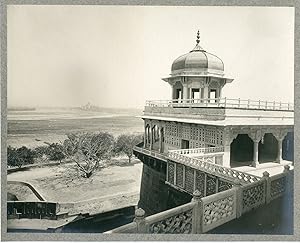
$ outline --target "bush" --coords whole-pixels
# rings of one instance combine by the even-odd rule
[[[10,145],[7,149],[7,164],[10,166],[18,166],[19,168],[24,165],[31,164],[34,162],[35,152],[25,146],[23,146],[19,148],[12,148]]]
[[[123,134],[118,137],[114,148],[114,152],[117,154],[123,153],[127,155],[129,163],[131,162],[131,159],[133,155],[133,147],[142,141],[142,137],[141,135],[129,134]]]
[[[64,152],[67,157],[73,157],[74,160],[78,168],[83,174],[83,176],[87,178],[91,177],[95,170],[99,168],[100,162],[106,159],[111,157],[111,152],[113,148],[114,142],[114,138],[111,134],[104,132],[100,132],[95,134],[84,133],[80,134],[71,134],[67,135],[68,139],[65,140],[63,144]]]
[[[56,161],[60,160],[58,161],[62,162],[60,161],[65,158],[64,149],[62,145],[57,143],[53,143],[49,145],[48,152],[49,160]]]

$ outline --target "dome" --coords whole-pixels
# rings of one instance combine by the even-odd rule
[[[172,74],[184,72],[189,72],[206,71],[219,73],[223,73],[224,69],[224,65],[222,60],[216,56],[210,53],[206,52],[203,48],[198,45],[199,44],[199,40],[197,40],[197,44],[194,49],[190,52],[179,57],[173,62],[171,70]]]

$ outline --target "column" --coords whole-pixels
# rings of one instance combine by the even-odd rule
[[[258,131],[254,131],[250,133],[248,133],[248,136],[253,140],[254,144],[253,147],[254,145],[254,150],[252,166],[255,167],[257,167],[259,165],[258,156],[259,151],[258,150],[258,146],[260,141],[264,136],[265,133],[261,130],[256,130]]]
[[[230,144],[231,144],[230,142],[228,146],[228,143],[225,147],[224,145],[224,151],[223,162],[223,166],[226,167],[230,168]]]
[[[222,96],[222,87],[220,87],[219,90],[219,97],[217,98],[221,98]]]
[[[153,144],[153,131],[152,127],[149,129],[150,133],[150,150],[152,150]]]
[[[204,92],[203,97],[204,99],[208,99],[209,97],[209,93],[208,95],[209,91],[208,87],[206,84],[204,87]]]
[[[277,131],[276,131],[272,133],[275,137],[277,139],[278,145],[278,151],[276,160],[279,164],[282,160],[282,144],[283,140],[287,134],[289,132],[286,130],[279,130]]]
[[[186,84],[184,85],[183,86],[183,100],[189,99],[188,98],[188,89]],[[186,102],[185,100],[184,102]]]
[[[147,144],[147,126],[145,126],[144,137],[144,148],[146,148]]]
[[[278,145],[277,161],[279,164],[282,160],[282,143],[283,139],[277,139]]]
[[[253,161],[252,165],[253,167],[257,167],[259,165],[258,156],[258,147],[259,141],[255,140],[253,141],[254,143],[254,148],[253,157]]]
[[[158,130],[159,128],[158,132],[159,136],[158,134],[159,140],[159,152],[163,152],[160,150],[162,150],[162,146],[161,145],[162,141],[161,134],[161,130],[159,127]]]
[[[238,134],[235,134],[234,132],[229,129],[225,129],[223,133],[223,143],[224,147],[223,164],[221,164],[225,167],[231,168],[230,167],[230,152],[231,144],[235,138],[236,138]]]
[[[204,99],[204,88],[202,86],[200,89],[200,98],[203,99]],[[202,102],[202,101],[201,100],[201,102]]]
[[[172,91],[171,93],[171,97],[172,101],[174,99],[176,99],[176,90],[172,85],[171,87]]]

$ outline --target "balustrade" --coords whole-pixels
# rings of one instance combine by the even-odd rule
[[[213,158],[216,156],[214,155],[211,157],[192,158],[172,151],[168,153],[168,155],[169,159],[185,165],[190,166],[196,169],[222,177],[232,179],[232,180],[237,179],[243,184],[251,183],[259,180],[261,178],[256,176],[249,174],[245,172],[238,171],[231,168],[223,167],[222,165],[214,164],[216,163],[211,163]]]
[[[202,212],[203,216],[202,227],[202,232],[204,233],[225,223],[231,220],[236,218],[236,189],[231,189],[226,191],[222,192],[206,197],[202,199],[203,206],[203,210]]]
[[[173,154],[173,153],[185,155],[190,154],[206,154],[213,153],[224,152],[224,148],[223,146],[220,146],[216,147],[206,147],[198,148],[184,149],[174,150],[170,150],[169,153]]]
[[[231,99],[224,97],[226,98],[208,99],[185,99],[163,100],[157,100],[149,101],[151,100],[146,101],[146,107],[172,107],[176,108],[177,107],[220,107],[231,108],[250,109],[273,110],[288,110],[294,111],[294,103],[286,103],[271,101],[263,101],[236,99]]]
[[[260,180],[262,181],[255,182],[245,186],[242,189],[242,213],[244,213],[265,203],[266,193],[265,183],[264,180]]]
[[[178,233],[182,234],[199,233],[205,233],[223,224],[241,216],[244,213],[263,204],[268,203],[267,198],[274,199],[278,196],[282,195],[285,190],[286,186],[282,186],[282,177],[288,182],[290,174],[286,166],[285,172],[272,177],[266,172],[261,180],[245,185],[239,185],[238,179],[235,180],[235,187],[228,188],[223,191],[207,196],[203,197],[204,194],[196,188],[191,202],[150,216],[145,217],[145,212],[141,209],[136,210],[136,216],[134,222],[104,233],[148,233],[161,234]],[[196,171],[196,176],[202,177],[202,172]],[[271,190],[266,190],[269,184]]]

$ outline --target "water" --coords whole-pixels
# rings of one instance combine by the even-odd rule
[[[142,111],[140,110],[133,110],[111,109],[106,108],[101,111],[87,111],[76,109],[39,109],[32,111],[8,111],[8,133],[7,144],[16,147],[20,147],[24,145],[28,147],[44,146],[44,142],[58,142],[66,139],[66,134],[76,132],[96,132],[103,131],[112,133],[115,137],[123,133],[143,133],[143,123],[142,119],[136,116],[141,115]]]

